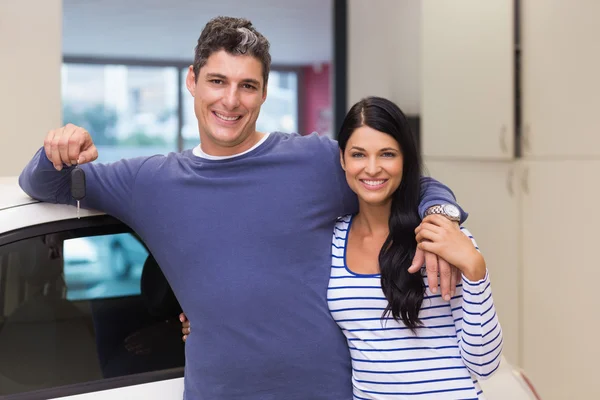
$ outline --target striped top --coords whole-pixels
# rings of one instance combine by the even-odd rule
[[[416,329],[416,336],[401,322],[397,322],[392,317],[381,318],[387,302],[380,285],[380,274],[356,274],[349,269],[345,260],[347,237],[352,221],[351,215],[339,219],[335,227],[332,244],[332,266],[327,298],[331,314],[345,335],[351,352],[354,399],[485,399],[476,379],[488,377],[499,367],[503,342],[502,332],[494,307],[488,273],[482,281],[473,282],[463,278],[450,302],[444,301],[439,294],[432,294],[427,285],[425,270],[421,272],[424,278],[426,291],[419,316],[424,326]],[[470,234],[465,228],[461,229],[478,247]]]

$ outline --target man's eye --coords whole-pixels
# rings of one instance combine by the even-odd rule
[[[244,84],[243,87],[244,89],[255,90],[256,90],[256,87],[252,85],[248,84]]]
[[[218,79],[214,79],[209,82],[217,84],[222,84],[223,82],[222,80]]]

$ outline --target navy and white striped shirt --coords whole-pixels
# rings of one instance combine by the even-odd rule
[[[328,295],[328,303],[331,314],[345,335],[351,352],[354,393],[354,399],[485,399],[484,395],[477,382],[477,378],[486,379],[497,369],[500,363],[503,341],[502,332],[494,307],[488,273],[482,281],[472,282],[463,278],[450,302],[444,301],[439,294],[433,294],[429,290],[424,269],[422,273],[425,281],[426,290],[419,316],[424,325],[416,329],[416,335],[406,326],[390,317],[380,319],[387,303],[381,287],[380,274],[357,274],[348,269],[345,257],[347,235],[352,222],[352,216],[345,216],[335,226],[332,244],[332,264]],[[470,234],[465,228],[461,229],[478,247]]]

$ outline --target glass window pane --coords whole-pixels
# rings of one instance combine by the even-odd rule
[[[280,131],[288,133],[298,131],[298,74],[293,71],[283,71],[271,70],[269,77],[267,99],[263,105],[257,123],[257,131],[266,132]],[[187,69],[181,70],[183,85],[182,84],[183,96],[183,126],[182,133],[184,141],[184,149],[192,148],[198,145],[199,141],[199,135],[197,122],[194,112],[194,99],[189,93],[185,85],[185,79],[187,75]]]
[[[64,270],[64,276],[66,284],[66,299],[71,300],[89,300],[93,299],[136,295],[140,295],[140,281],[142,268],[148,256],[148,252],[145,248],[132,234],[123,233],[111,235],[102,235],[90,237],[83,237],[65,240],[63,246]]]
[[[263,132],[268,132],[279,131],[287,133],[298,131],[298,81],[296,72],[272,71],[269,75],[267,98],[261,109],[261,113],[257,122],[257,130]]]
[[[90,131],[99,151],[99,162],[110,162],[125,158],[164,153],[177,150],[177,67],[145,67],[117,65],[63,64],[62,75],[63,122],[81,126]]]
[[[7,395],[82,383],[120,376],[178,368],[184,366],[184,343],[181,339],[181,325],[178,319],[181,309],[158,265],[136,238],[129,233],[95,236],[100,233],[87,228],[85,233],[75,230],[34,237],[0,247],[0,397]],[[114,254],[118,246],[110,247],[118,239],[130,258],[130,265],[111,265],[120,259]]]

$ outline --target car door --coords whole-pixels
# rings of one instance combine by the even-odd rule
[[[158,265],[139,238],[126,226],[116,219],[106,216],[61,221],[23,228],[0,236],[0,399],[98,399],[111,398],[182,399],[183,390],[184,344],[181,339],[181,329],[178,317],[181,309]]]

